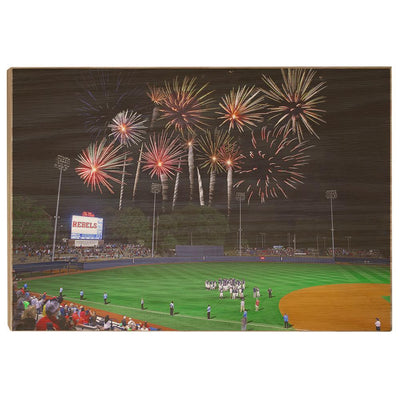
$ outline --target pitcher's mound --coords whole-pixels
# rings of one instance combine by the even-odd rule
[[[391,303],[382,296],[391,296],[391,284],[337,284],[305,288],[290,293],[280,300],[279,307],[282,314],[287,313],[289,317],[289,322],[295,329],[315,331],[368,331],[375,330],[375,322],[377,317],[381,320],[381,331],[391,331]]]

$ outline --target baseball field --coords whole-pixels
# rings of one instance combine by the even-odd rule
[[[245,305],[248,312],[247,331],[285,331],[282,316],[286,312],[289,317],[289,330],[332,331],[362,331],[375,330],[374,322],[377,317],[381,320],[383,330],[391,330],[391,272],[389,266],[324,264],[306,264],[247,262],[221,263],[188,263],[133,266],[59,275],[22,281],[28,283],[29,290],[56,296],[63,286],[65,300],[71,302],[121,315],[182,331],[240,331],[241,325],[240,299],[230,299],[229,292],[224,292],[224,299],[219,299],[219,290],[206,290],[204,280],[217,280],[221,278],[246,280]],[[252,287],[259,287],[261,294],[259,311],[255,311],[255,300]],[[175,316],[169,316],[169,305],[172,300],[175,305]],[[207,319],[206,308],[211,305],[211,319]],[[104,304],[103,297],[105,291],[108,295],[109,304]],[[79,300],[79,291],[84,290],[84,301]],[[140,298],[144,298],[145,309],[141,311]],[[272,299],[268,295],[267,288],[272,288]]]

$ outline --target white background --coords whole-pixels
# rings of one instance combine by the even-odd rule
[[[21,395],[30,399],[57,398],[147,398],[196,399],[200,398],[271,399],[293,398],[316,399],[362,399],[395,398],[399,395],[398,374],[398,320],[397,207],[399,202],[394,176],[393,195],[393,328],[393,332],[337,333],[222,333],[190,333],[86,334],[34,332],[10,332],[6,324],[6,245],[7,231],[3,228],[1,242],[3,255],[1,325],[2,392],[14,398]],[[398,60],[399,14],[394,1],[349,1],[337,0],[333,2],[287,0],[283,2],[222,0],[184,1],[112,1],[74,0],[66,1],[1,1],[0,41],[3,143],[1,147],[3,194],[2,211],[4,220],[6,216],[6,120],[6,70],[11,67],[72,67],[235,66],[393,66],[393,110],[398,112]],[[393,112],[393,149],[398,148],[397,114]],[[397,172],[395,158],[392,171]]]

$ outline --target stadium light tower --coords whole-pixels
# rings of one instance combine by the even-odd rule
[[[153,221],[152,238],[152,251],[151,256],[154,257],[154,242],[155,224],[155,218],[156,200],[156,196],[161,190],[161,185],[157,183],[152,183],[151,188],[151,193],[155,194],[154,195],[153,217]]]
[[[58,192],[56,210],[55,220],[54,231],[53,239],[52,256],[51,260],[53,263],[54,259],[55,251],[55,246],[57,230],[58,214],[59,204],[60,192],[62,176],[62,172],[67,170],[69,168],[70,164],[70,159],[67,157],[60,155],[58,155],[56,161],[55,165],[54,163],[55,168],[59,169],[60,173],[59,178]]]
[[[325,194],[327,199],[330,200],[331,216],[331,225],[332,245],[332,252],[333,258],[335,261],[335,255],[334,236],[334,232],[333,213],[333,208],[332,201],[337,198],[337,194],[336,190],[327,190]]]
[[[245,198],[245,193],[243,192],[236,192],[236,200],[240,201],[239,202],[240,208],[239,227],[239,254],[241,257],[242,253],[242,225],[241,206],[242,202]]]
[[[348,253],[350,253],[350,248],[351,238],[353,237],[349,236],[345,236],[345,239],[347,239],[348,245]]]
[[[322,238],[323,240],[323,244],[324,242],[323,247],[323,251],[326,252],[326,238],[324,235]]]
[[[264,248],[265,243],[265,239],[266,233],[262,232],[261,232],[259,234],[261,237],[261,244],[262,242],[261,246],[263,250]]]

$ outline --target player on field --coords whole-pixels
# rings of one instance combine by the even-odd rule
[[[288,328],[289,324],[288,323],[288,315],[285,313],[283,317],[284,321],[284,327],[287,328]]]

